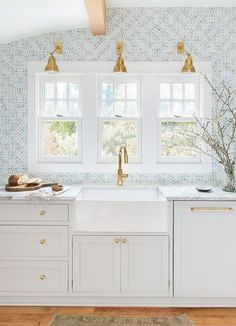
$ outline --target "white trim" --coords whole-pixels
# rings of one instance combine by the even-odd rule
[[[42,73],[46,63],[44,62],[30,62],[28,65],[28,157],[28,169],[30,173],[39,172],[75,172],[82,173],[87,172],[116,173],[116,168],[117,162],[102,164],[97,162],[97,120],[96,107],[97,103],[96,92],[97,84],[95,76],[114,76],[112,72],[114,66],[114,62],[60,62],[60,73],[66,76],[80,76],[81,80],[81,93],[84,97],[81,96],[81,107],[84,108],[83,112],[82,131],[83,135],[82,140],[82,152],[83,162],[69,164],[61,162],[56,164],[46,163],[40,163],[35,160],[37,153],[37,149],[35,144],[36,121],[34,116],[35,108],[37,103],[36,84],[36,75]],[[157,137],[156,124],[156,114],[157,100],[153,95],[156,91],[156,75],[166,75],[169,73],[178,76],[184,62],[126,62],[129,73],[119,73],[115,76],[120,76],[140,77],[142,85],[142,100],[141,104],[142,126],[142,164],[138,163],[128,164],[125,167],[127,173],[211,173],[211,164],[209,161],[203,164],[175,164],[171,163],[171,169],[168,163],[156,164],[157,152],[156,141]],[[201,62],[195,62],[196,70],[204,74],[211,78],[211,63]],[[204,97],[204,101],[211,108],[211,93],[209,88]],[[50,78],[53,75],[46,73]],[[86,93],[86,88],[90,91]]]

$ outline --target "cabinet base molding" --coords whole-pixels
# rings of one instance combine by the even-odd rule
[[[226,298],[222,299],[212,298],[208,299],[204,298],[195,299],[197,298],[158,298],[134,297],[91,297],[65,296],[18,296],[10,297],[3,296],[5,297],[0,297],[0,306],[70,306],[94,306],[113,307],[111,306],[122,307],[124,306],[129,307],[198,307],[229,307],[236,308],[236,298]]]

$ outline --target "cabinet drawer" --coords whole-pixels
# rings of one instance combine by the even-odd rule
[[[27,292],[63,292],[68,291],[68,265],[66,262],[26,261],[0,261],[0,292],[16,292],[20,291]]]
[[[38,222],[43,221],[41,222],[50,221],[67,221],[69,216],[69,212],[68,205],[64,204],[41,204],[43,203],[37,204],[29,203],[15,204],[0,204],[0,220],[15,221],[33,221]]]
[[[60,257],[68,255],[68,226],[0,226],[0,257]]]

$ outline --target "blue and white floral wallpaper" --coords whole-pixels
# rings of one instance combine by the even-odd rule
[[[61,40],[64,44],[64,54],[57,60],[68,61],[114,61],[115,55],[115,45],[117,41],[123,40],[125,44],[125,59],[129,61],[183,61],[182,57],[176,55],[176,42],[183,39],[193,55],[195,61],[210,61],[213,65],[213,82],[217,84],[224,79],[236,87],[236,8],[115,8],[108,11],[107,35],[98,37],[91,35],[90,29],[77,29],[41,35],[8,44],[0,45],[0,184],[6,182],[9,174],[20,172],[27,172],[27,63],[31,61],[46,61],[49,51],[56,40]],[[211,175],[186,174],[134,174],[129,178],[130,182],[159,183],[185,183],[211,181]],[[62,182],[102,182],[110,183],[114,182],[114,175],[110,174],[76,173],[68,173],[43,175],[44,180],[53,180],[58,179]]]

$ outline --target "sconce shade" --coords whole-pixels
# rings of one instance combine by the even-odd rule
[[[193,64],[193,61],[190,55],[188,55],[185,61],[185,63],[182,69],[182,71],[183,73],[188,72],[192,72],[192,73],[196,72],[195,68]]]
[[[124,61],[122,57],[121,56],[120,54],[116,62],[116,64],[113,70],[113,72],[127,72],[127,69],[125,65],[124,66]]]
[[[45,71],[58,72],[59,70],[58,66],[57,66],[55,57],[51,54],[50,55],[48,61],[48,63],[45,68]]]

